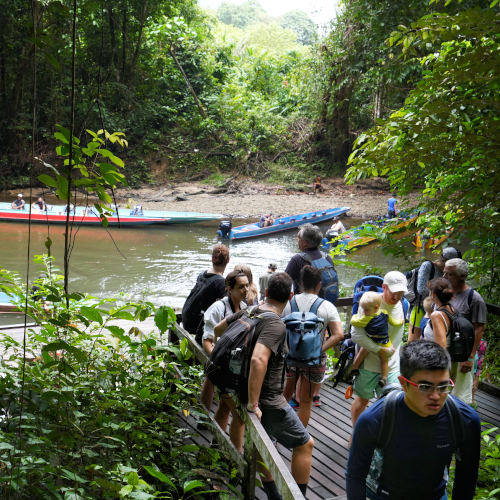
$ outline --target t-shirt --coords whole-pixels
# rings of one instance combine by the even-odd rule
[[[215,302],[208,308],[203,317],[204,323],[202,341],[209,339],[214,341],[215,337],[214,328],[217,324],[225,318],[234,314],[234,311],[232,303],[228,296],[227,296]],[[247,308],[247,304],[244,302],[240,302],[240,309],[243,310]]]
[[[446,472],[445,468],[449,466],[453,452],[448,411],[443,407],[437,415],[422,417],[410,410],[401,394],[397,404],[392,436],[384,451],[383,467],[380,482],[381,487],[390,494],[387,498],[411,500],[438,500],[442,498],[446,485]],[[384,401],[382,398],[361,414],[354,429],[346,473],[347,498],[352,499],[366,499],[365,482],[370,465],[380,425]],[[460,447],[461,460],[457,461],[453,494],[453,500],[472,500],[477,477],[480,451],[480,420],[474,409],[455,398],[453,398],[463,418],[465,434],[465,438]]]
[[[299,283],[300,279],[300,272],[303,267],[310,264],[304,259],[300,253],[293,255],[286,268],[285,271],[293,280],[293,289],[296,294],[302,291]],[[321,251],[317,248],[313,249],[307,249],[303,252],[308,254],[312,260],[320,259],[323,255]],[[325,255],[327,261],[333,266],[333,261],[329,255]]]
[[[274,317],[263,318],[257,325],[254,333],[257,337],[256,343],[261,343],[270,349],[272,353],[269,359],[260,394],[259,401],[260,408],[275,409],[281,409],[286,407],[288,403],[283,395],[285,368],[285,357],[288,351],[285,336],[286,331],[285,326],[280,317],[277,315]],[[241,311],[227,318],[228,325],[239,318],[242,313]],[[257,314],[268,312],[257,307],[252,311]]]
[[[388,211],[391,212],[395,212],[395,206],[397,202],[397,199],[392,197],[388,199]]]
[[[389,372],[399,372],[399,350],[402,342],[404,327],[404,317],[402,304],[400,300],[396,305],[387,305],[383,299],[380,308],[385,310],[396,322],[401,322],[400,326],[389,324],[388,328],[388,332],[391,344],[395,351],[388,361]],[[382,347],[378,345],[372,340],[367,335],[363,328],[353,326],[352,333],[352,338],[355,343],[369,351],[367,356],[364,361],[362,367],[367,370],[377,373],[381,373],[381,365],[378,353]]]
[[[263,300],[265,297],[265,290],[267,289],[268,283],[270,278],[273,273],[272,271],[267,271],[265,274],[259,277],[259,286],[260,300]]]
[[[428,280],[435,279],[442,277],[442,272],[437,268],[433,262],[429,261],[424,261],[421,265],[418,272],[417,287],[417,291],[420,296],[422,300],[429,295],[429,290],[427,287]],[[432,271],[434,267],[434,274]]]
[[[474,290],[473,293],[470,308],[468,304],[468,297],[470,292],[470,288],[467,288],[466,290],[458,294],[454,295],[450,302],[450,304],[454,307],[455,311],[461,314],[473,323],[486,324],[487,312],[486,304],[480,294]]]

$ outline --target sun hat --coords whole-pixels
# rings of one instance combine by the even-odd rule
[[[383,284],[387,285],[391,293],[403,292],[406,293],[408,292],[407,285],[407,280],[404,274],[398,271],[389,271],[384,277]]]

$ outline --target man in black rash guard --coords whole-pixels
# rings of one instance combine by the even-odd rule
[[[379,400],[360,416],[355,427],[346,472],[347,499],[352,500],[363,500],[367,498],[374,500],[388,499],[407,500],[446,500],[447,471],[454,453],[449,412],[444,406],[447,397],[453,399],[463,420],[464,436],[459,445],[461,460],[457,458],[452,500],[473,500],[477,478],[480,453],[480,420],[474,409],[448,394],[452,387],[449,379],[451,362],[447,351],[433,341],[418,340],[405,345],[401,350],[399,380],[403,389],[396,402],[394,424],[390,438],[383,447],[383,463],[377,493],[367,487],[366,481],[377,439],[385,399]]]

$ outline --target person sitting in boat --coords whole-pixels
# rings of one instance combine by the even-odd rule
[[[265,227],[272,226],[274,223],[274,219],[272,216],[272,214],[268,213],[270,214],[263,214],[260,219],[259,222],[259,227]]]
[[[17,196],[17,198],[13,201],[11,205],[12,209],[24,210],[25,208],[25,199],[24,201],[23,196],[20,192]]]
[[[338,217],[334,217],[332,225],[327,232],[327,234],[332,234],[333,236],[337,236],[342,233],[346,231],[345,227]]]
[[[395,218],[397,215],[397,206],[396,208],[397,203],[397,199],[395,198],[395,194],[393,194],[388,200],[388,212],[387,217],[390,218]]]
[[[133,216],[133,215],[140,216],[144,215],[142,207],[142,205],[135,205],[134,209],[131,210],[130,215]]]
[[[318,174],[315,179],[313,183],[313,191],[315,195],[318,192],[323,192],[324,190],[321,183],[321,178]]]
[[[32,205],[32,209],[37,211],[41,211],[42,212],[47,210],[47,206],[45,202],[42,197],[38,197],[37,201],[33,202]]]

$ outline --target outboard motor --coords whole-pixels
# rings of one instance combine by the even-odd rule
[[[232,222],[229,220],[224,220],[219,223],[218,234],[221,238],[225,239],[229,239],[231,230],[232,228]]]
[[[327,241],[330,247],[335,247],[339,244],[338,240],[337,240],[332,243],[330,243],[330,241],[338,236],[339,236],[339,232],[335,230],[329,229],[325,234],[325,239],[327,239]]]

